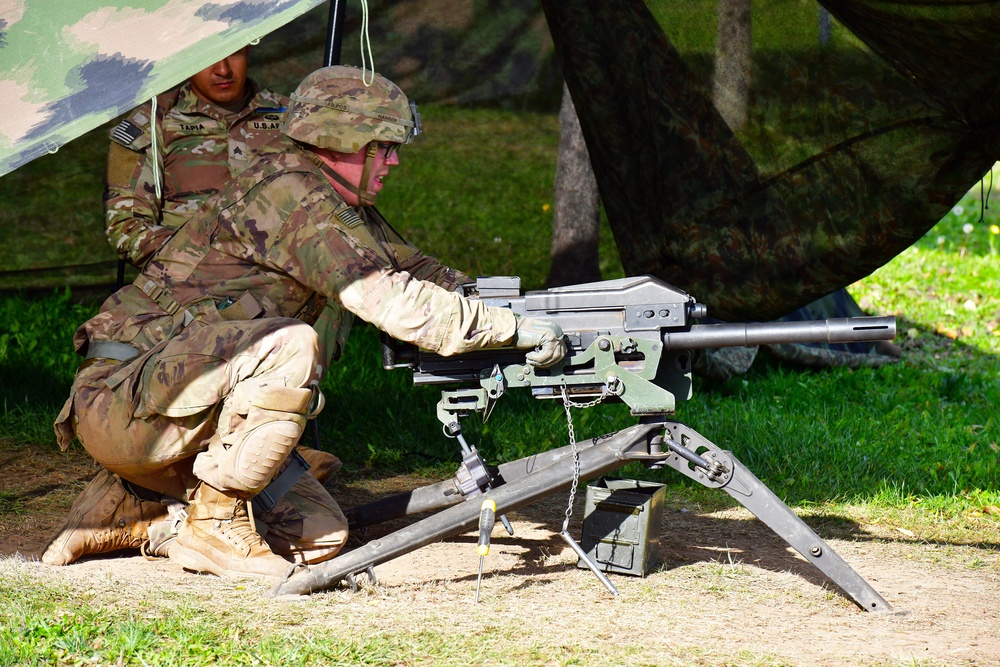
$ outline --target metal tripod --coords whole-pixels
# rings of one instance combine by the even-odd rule
[[[581,481],[603,476],[636,460],[651,468],[670,467],[709,488],[719,488],[732,496],[823,573],[863,610],[875,612],[893,611],[888,602],[737,459],[682,423],[662,418],[645,418],[640,424],[608,435],[576,443]],[[468,479],[469,471],[461,469],[456,477],[350,510],[347,514],[352,527],[361,527],[414,514],[436,511],[433,515],[326,562],[310,566],[295,565],[272,592],[275,596],[302,595],[332,588],[344,580],[354,586],[356,576],[365,571],[372,578],[374,566],[435,542],[466,532],[478,524],[481,502],[467,502],[468,495],[460,491],[460,480]],[[498,514],[513,511],[569,488],[575,471],[571,445],[502,464],[491,475],[492,487],[483,494],[496,502]]]

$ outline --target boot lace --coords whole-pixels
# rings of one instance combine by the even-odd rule
[[[103,553],[115,550],[138,548],[144,542],[144,537],[134,535],[132,530],[135,520],[119,517],[115,522],[113,526],[96,531],[93,536],[98,548],[97,553]]]
[[[255,522],[250,504],[244,499],[237,501],[232,519],[218,522],[221,532],[234,544],[247,546],[251,548],[265,546],[267,545],[257,531]]]

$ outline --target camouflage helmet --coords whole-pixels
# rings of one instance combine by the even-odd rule
[[[282,132],[291,138],[303,143],[341,153],[355,153],[373,141],[393,143],[409,143],[420,130],[420,119],[415,103],[410,101],[399,87],[381,75],[348,66],[333,66],[318,69],[304,79],[290,97],[290,105],[281,127]]]

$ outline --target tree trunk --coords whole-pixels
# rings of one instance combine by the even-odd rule
[[[714,104],[730,127],[737,132],[743,129],[748,118],[752,58],[751,37],[751,13],[750,0],[717,0],[717,10],[718,14],[713,91]]]
[[[554,210],[550,273],[547,282],[550,287],[600,280],[599,255],[599,236],[600,196],[582,130],[568,89],[564,83],[560,117],[560,144],[555,179]]]

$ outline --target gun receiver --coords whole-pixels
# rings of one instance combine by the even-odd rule
[[[508,307],[518,315],[558,322],[565,334],[569,354],[559,363],[549,369],[537,369],[525,363],[524,353],[509,349],[482,351],[448,358],[407,347],[383,347],[383,365],[387,368],[406,367],[414,369],[414,384],[458,384],[471,388],[444,390],[437,417],[446,425],[454,423],[457,416],[476,410],[487,412],[508,386],[528,387],[537,398],[561,398],[564,387],[568,396],[585,400],[601,399],[625,402],[636,416],[673,414],[677,402],[691,398],[691,349],[770,344],[891,340],[896,334],[895,317],[866,317],[794,322],[696,324],[692,321],[706,316],[706,308],[687,293],[654,278],[643,276],[521,293],[519,277],[480,278],[469,294],[493,306]]]

